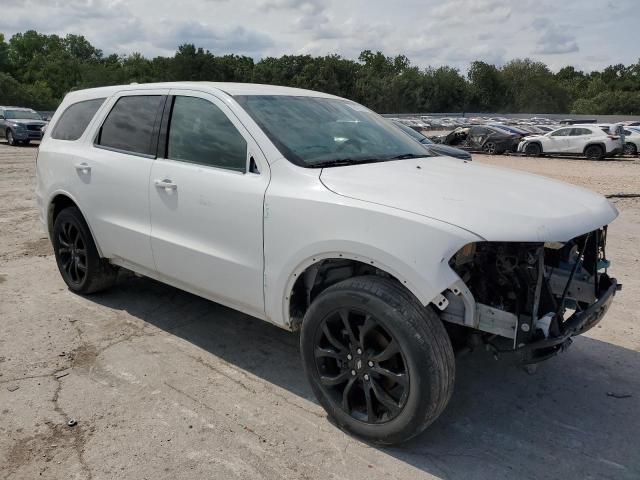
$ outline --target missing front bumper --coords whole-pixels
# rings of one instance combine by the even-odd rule
[[[524,364],[536,363],[547,359],[563,351],[571,345],[573,336],[581,334],[599,323],[607,312],[617,291],[621,289],[622,285],[617,283],[616,279],[602,273],[599,283],[598,300],[587,308],[581,311],[577,311],[561,324],[561,335],[538,340],[516,349],[515,351],[521,353]]]

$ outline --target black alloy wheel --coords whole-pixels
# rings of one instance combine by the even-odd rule
[[[356,419],[373,424],[383,423],[393,419],[402,411],[408,396],[410,381],[406,363],[397,341],[374,316],[355,309],[346,308],[335,311],[324,319],[316,334],[314,354],[321,384],[332,400],[347,414]]]
[[[115,283],[118,270],[105,259],[101,258],[99,254],[90,230],[79,209],[75,207],[68,207],[61,211],[55,219],[51,236],[56,260],[60,273],[70,290],[82,294],[94,293],[108,288]]]
[[[69,283],[80,286],[86,278],[87,272],[87,251],[85,242],[78,227],[69,221],[65,221],[61,223],[57,238],[59,260],[65,276]]]
[[[451,342],[440,318],[430,306],[425,307],[405,288],[398,282],[388,278],[370,275],[349,278],[334,284],[318,294],[313,300],[302,321],[300,342],[303,365],[315,396],[337,426],[347,432],[374,443],[386,445],[403,442],[417,435],[436,419],[444,409],[452,393],[455,373],[455,364]]]

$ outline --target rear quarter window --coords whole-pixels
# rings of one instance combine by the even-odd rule
[[[79,102],[71,105],[65,110],[56,124],[52,132],[51,137],[60,140],[74,141],[79,139],[82,135],[91,121],[97,111],[104,102],[106,98],[100,98]]]

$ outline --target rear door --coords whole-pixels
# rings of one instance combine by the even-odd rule
[[[224,102],[211,94],[187,90],[172,90],[168,112],[163,121],[161,140],[161,153],[153,166],[150,181],[151,231],[153,254],[159,273],[170,283],[255,316],[264,317],[263,275],[263,199],[269,180],[269,169],[265,158],[250,134]]]
[[[566,138],[567,140],[567,153],[583,153],[584,149],[586,145],[593,137],[593,133],[590,129],[581,127],[573,127]]]
[[[157,90],[129,91],[111,99],[105,109],[96,134],[90,147],[80,151],[73,164],[78,202],[84,209],[102,252],[103,256],[116,259],[137,271],[155,271],[155,266],[151,250],[150,238],[149,179],[153,162],[156,155],[159,125],[168,89]]]

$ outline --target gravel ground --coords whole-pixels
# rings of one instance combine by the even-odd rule
[[[608,254],[615,261],[612,270],[624,285],[602,325],[575,341],[567,352],[541,365],[536,375],[527,375],[504,357],[498,361],[482,351],[458,359],[456,391],[444,415],[424,434],[400,448],[375,448],[347,436],[332,425],[314,399],[301,370],[296,336],[218,305],[147,279],[126,276],[111,291],[85,298],[69,293],[59,276],[49,243],[37,223],[33,194],[35,148],[11,148],[2,143],[0,153],[0,478],[15,479],[53,478],[96,479],[295,478],[314,479],[441,478],[445,479],[581,478],[640,479],[639,433],[640,417],[640,315],[640,198],[612,198],[622,213],[610,229]],[[475,161],[520,168],[592,188],[606,194],[640,194],[640,161],[593,161],[476,156]]]

